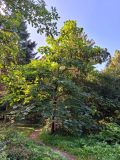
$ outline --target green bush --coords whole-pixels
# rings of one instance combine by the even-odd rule
[[[3,135],[5,135],[4,138],[2,138],[1,143],[2,144],[6,143],[5,147],[2,147],[2,153],[0,155],[0,160],[57,160],[65,160],[65,159],[61,157],[61,156],[50,149],[50,148],[37,143],[24,136],[23,133],[18,132],[12,129],[8,130],[6,130],[6,131]],[[1,136],[2,137],[2,134]]]
[[[103,141],[108,143],[109,144],[116,144],[116,143],[120,144],[120,126],[114,123],[108,123],[110,124],[106,124],[105,128],[97,135],[93,137],[96,138],[100,141]]]

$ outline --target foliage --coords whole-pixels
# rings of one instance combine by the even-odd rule
[[[43,146],[34,142],[31,140],[27,138],[22,134],[11,129],[12,130],[7,130],[7,132],[2,134],[4,134],[4,140],[3,138],[2,143],[5,143],[6,141],[6,145],[4,151],[2,151],[1,157],[2,155],[4,159],[9,160],[7,159],[14,160],[18,159],[21,160],[53,160],[57,159],[60,160],[65,160],[65,158],[60,157],[60,155],[52,151],[49,147]]]
[[[44,1],[35,1],[31,0],[25,1],[11,1],[6,0],[2,1],[0,0],[0,9],[1,7],[0,14],[0,51],[1,55],[0,56],[0,75],[3,74],[7,75],[10,68],[14,65],[23,63],[23,61],[25,57],[23,46],[26,42],[22,42],[22,49],[20,45],[22,36],[20,32],[21,22],[25,20],[30,23],[36,28],[37,28],[37,31],[41,33],[45,32],[47,36],[48,35],[50,34],[52,35],[57,34],[56,27],[56,22],[59,18],[55,8],[52,7],[52,11],[51,12],[46,9],[46,5]],[[30,56],[32,50],[35,45],[35,43],[31,43],[29,40],[27,43],[27,49],[29,48],[29,51],[27,50],[27,53],[28,51]],[[5,90],[5,86],[2,84],[2,80],[0,78],[0,95],[4,95]],[[28,36],[27,32],[25,36]],[[24,28],[25,30],[25,25]]]
[[[27,25],[25,21],[21,21],[21,23],[17,30],[18,30],[17,33],[20,39],[19,40],[19,46],[20,50],[19,51],[18,58],[19,64],[24,64],[29,63],[31,59],[35,58],[36,53],[33,52],[34,47],[35,49],[36,44],[35,42],[31,42],[31,40],[29,40],[29,36],[31,35],[27,32]],[[22,53],[23,55],[23,56],[21,55]]]
[[[6,67],[12,64],[10,63],[16,63],[17,59],[17,54],[19,49],[17,43],[18,43],[18,39],[19,39],[16,33],[14,33],[7,31],[3,32],[5,31],[0,30],[0,53],[1,53],[0,58],[0,69],[1,69],[5,70],[3,69],[8,68]]]
[[[94,136],[90,137],[67,137],[58,135],[52,136],[54,135],[49,135],[45,133],[43,133],[40,135],[40,139],[41,139],[47,144],[52,145],[50,146],[55,146],[64,151],[66,151],[76,156],[78,160],[100,160],[119,160],[120,156],[120,145],[116,144],[111,146],[104,142],[99,141],[99,139],[95,139]]]
[[[52,7],[50,12],[47,10],[45,2],[42,0],[28,0],[24,1],[16,0],[0,0],[0,56],[0,114],[1,114],[0,118],[7,122],[7,121],[16,122],[22,122],[29,119],[31,123],[38,122],[42,128],[44,127],[54,135],[50,135],[44,133],[40,136],[44,142],[53,146],[56,146],[61,149],[69,152],[74,155],[79,159],[104,160],[120,160],[120,100],[120,51],[116,50],[114,57],[111,58],[110,54],[107,50],[95,45],[95,41],[88,39],[88,38],[82,27],[78,27],[76,21],[69,20],[65,22],[58,35],[56,26],[56,22],[59,18],[56,9]],[[64,159],[58,154],[53,152],[50,148],[34,142],[26,137],[34,130],[32,129],[27,129],[18,127],[20,128],[4,129],[0,129],[0,159],[7,160],[13,160],[17,159],[22,160],[55,160]],[[27,22],[36,28],[38,33],[45,33],[47,37],[46,39],[47,45],[45,46],[39,47],[38,52],[44,56],[40,59],[30,61],[30,58],[34,57],[33,49],[35,46],[35,42],[28,41],[29,35],[26,24]],[[103,63],[103,62],[107,62],[107,66],[102,72],[98,72],[95,68],[95,65]],[[66,135],[69,137],[64,137],[59,135]]]
[[[105,72],[110,73],[112,73],[112,77],[113,76],[117,77],[115,76],[119,77],[120,75],[120,51],[118,50],[116,50],[114,54],[114,58],[113,56],[107,67],[105,70]]]
[[[109,81],[110,85],[109,83],[109,88],[112,89],[113,94],[112,92],[113,97],[112,98],[118,99],[119,102],[120,98],[119,100],[120,96],[119,98],[120,86],[120,51],[116,50],[118,51],[115,51],[115,53],[108,65],[104,70],[103,72],[106,77],[108,77]]]
[[[109,144],[120,144],[120,126],[116,124],[112,123],[108,123],[110,124],[106,124],[104,128],[98,135],[94,136],[94,138],[99,139],[99,141],[107,142]]]
[[[88,102],[88,98],[92,97],[92,93],[85,90],[84,86],[87,81],[88,77],[95,72],[93,65],[106,61],[109,57],[109,53],[104,49],[93,45],[92,41],[87,39],[84,33],[82,28],[78,28],[75,21],[66,21],[61,31],[59,37],[55,39],[52,37],[48,37],[47,39],[49,46],[39,48],[40,52],[46,53],[45,57],[40,60],[33,61],[27,65],[21,66],[11,67],[9,72],[9,76],[3,76],[3,84],[4,82],[8,91],[6,95],[2,101],[6,101],[14,108],[24,110],[23,114],[26,114],[37,107],[37,111],[41,113],[41,117],[43,117],[43,121],[50,120],[52,133],[56,132],[57,130],[61,130],[69,133],[70,134],[80,134],[90,132],[94,126],[98,125],[98,121],[94,121],[95,110],[94,112],[93,108],[95,107]],[[19,114],[18,110],[17,110],[16,114]],[[96,109],[97,109],[96,103],[95,105]]]
[[[46,5],[44,1],[42,0],[36,0],[38,1],[32,0],[21,1],[19,0],[0,0],[0,4],[1,8],[3,8],[3,12],[6,14],[11,16],[13,14],[15,17],[16,13],[19,13],[22,17],[22,19],[27,20],[28,23],[33,24],[31,25],[35,27],[33,28],[37,28],[37,30],[39,33],[43,33],[44,31],[47,35],[51,34],[52,35],[57,34],[56,27],[56,21],[57,21],[59,17],[57,11],[56,12],[56,8],[52,7],[50,12],[46,9]],[[3,6],[1,5],[5,5],[5,7],[1,7]]]
[[[52,8],[52,11],[50,12],[46,9],[46,5],[44,1],[43,0],[39,1],[28,0],[26,1],[21,1],[17,0],[13,1],[4,0],[2,1],[0,0],[0,9],[1,7],[0,16],[0,50],[1,54],[0,59],[0,70],[2,67],[2,73],[4,69],[5,70],[6,70],[6,66],[8,66],[12,63],[16,64],[18,62],[20,63],[24,58],[25,54],[23,50],[21,50],[21,46],[20,45],[22,36],[20,32],[21,22],[25,20],[30,23],[36,28],[37,28],[38,32],[43,33],[43,32],[47,34],[47,35],[51,34],[52,35],[57,34],[56,27],[56,22],[58,19],[58,13],[57,13],[55,8]],[[27,48],[32,49],[28,51],[30,56],[31,52],[31,51],[35,45],[35,43],[31,43],[29,40],[27,43]],[[22,43],[23,46],[26,43]],[[24,28],[25,30],[25,25]]]

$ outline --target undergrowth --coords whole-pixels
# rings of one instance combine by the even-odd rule
[[[52,151],[50,147],[47,147],[33,141],[28,138],[22,133],[15,130],[15,127],[14,130],[12,129],[5,131],[0,132],[0,160],[65,160],[65,158],[61,157],[59,154]],[[25,132],[26,134],[26,131]]]
[[[120,146],[119,141],[120,131],[120,127],[115,124],[110,124],[98,134],[96,135],[92,135],[85,137],[72,137],[57,135],[51,135],[47,133],[43,132],[40,136],[40,140],[41,138],[44,142],[44,143],[48,144],[52,146],[55,146],[64,151],[66,151],[76,156],[78,160],[120,160]]]

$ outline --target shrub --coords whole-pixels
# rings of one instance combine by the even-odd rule
[[[108,143],[109,144],[113,144],[117,143],[120,144],[120,126],[118,124],[112,123],[108,123],[110,124],[106,124],[105,128],[97,135],[94,137],[96,138],[100,141],[103,141]]]
[[[2,147],[2,153],[0,159],[1,160],[18,160],[16,159],[23,160],[57,160],[66,160],[63,158],[58,154],[54,152],[48,147],[38,144],[32,140],[31,140],[23,135],[23,133],[18,132],[14,129],[15,130],[11,129],[10,130],[6,130],[6,132],[2,135],[4,135],[1,141],[1,144],[5,144],[7,145],[2,145],[6,147]]]

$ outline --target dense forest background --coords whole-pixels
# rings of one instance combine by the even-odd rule
[[[100,46],[96,46],[94,40],[89,39],[83,28],[77,26],[77,22],[73,20],[67,20],[59,32],[56,27],[59,16],[55,8],[52,7],[50,12],[46,9],[45,1],[37,1],[29,0],[23,1],[15,0],[4,0],[0,2],[1,9],[0,20],[0,112],[1,130],[5,130],[16,125],[35,126],[42,128],[46,128],[47,133],[51,133],[52,136],[59,135],[74,137],[84,137],[95,136],[105,145],[117,145],[116,149],[113,153],[111,160],[116,160],[120,158],[120,89],[120,51],[116,49],[114,56],[112,57],[106,48],[101,48]],[[42,58],[37,57],[37,53],[33,50],[37,43],[31,41],[29,37],[30,34],[27,31],[27,23],[30,23],[40,34],[45,33],[47,45],[45,46],[40,46],[37,52],[42,54]],[[102,71],[98,71],[94,66],[106,62],[106,66]],[[10,153],[5,151],[6,157],[10,158]],[[108,155],[107,159],[110,159],[109,154]],[[112,150],[108,149],[111,154]],[[8,147],[9,149],[9,144],[4,148]],[[27,155],[29,160],[31,158]]]

